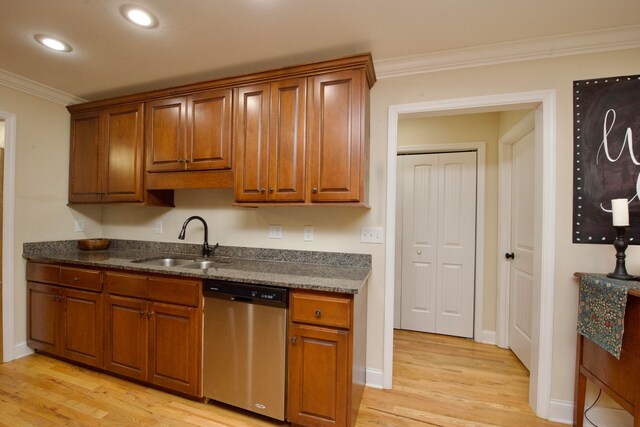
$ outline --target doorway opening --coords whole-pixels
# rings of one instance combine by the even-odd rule
[[[537,417],[548,418],[550,401],[553,324],[553,284],[555,259],[555,91],[527,92],[389,106],[388,125],[387,179],[387,238],[385,250],[385,302],[383,380],[383,388],[392,388],[395,257],[396,159],[398,144],[398,121],[401,116],[415,114],[456,114],[530,108],[535,109],[535,126],[540,135],[535,144],[535,190],[534,237],[537,243],[535,249],[533,278],[537,286],[532,296],[532,357],[529,393],[529,403]]]

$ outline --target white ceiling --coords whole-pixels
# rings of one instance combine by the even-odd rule
[[[631,38],[640,38],[640,0],[131,0],[0,0],[0,69],[87,100],[116,96],[307,62],[316,61],[370,51],[376,64],[391,64],[408,56],[435,57],[451,52],[461,52],[472,57],[473,52],[488,45],[499,46],[515,42],[549,42],[549,51],[558,37],[570,35],[576,40],[591,40],[603,30],[633,30]],[[153,12],[159,18],[160,26],[154,29],[137,28],[123,19],[119,11],[121,4],[138,4]],[[73,51],[67,54],[50,51],[34,42],[33,36],[39,33],[59,37],[73,46]]]

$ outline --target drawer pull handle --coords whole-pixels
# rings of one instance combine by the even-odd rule
[[[72,279],[75,281],[79,281],[80,279],[81,278],[76,276]]]
[[[297,336],[292,336],[290,340],[292,344],[296,344],[297,342]]]
[[[149,319],[151,319],[154,313],[153,311],[149,312],[148,311],[147,315]]]
[[[322,314],[322,311],[319,309],[318,308],[315,312],[315,316],[316,318],[320,318]]]
[[[141,316],[143,316],[147,314],[145,311],[140,311],[139,314]]]

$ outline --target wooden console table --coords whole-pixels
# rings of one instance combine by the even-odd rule
[[[577,342],[575,392],[574,426],[582,427],[585,407],[586,381],[590,380],[598,386],[634,417],[634,427],[640,427],[640,290],[629,290],[627,300],[624,323],[624,332],[620,359],[618,360],[604,349],[579,333]],[[581,273],[576,273],[576,277],[582,277]]]

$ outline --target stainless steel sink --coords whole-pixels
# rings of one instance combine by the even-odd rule
[[[231,260],[224,259],[220,258],[215,258],[217,259],[201,260],[184,265],[179,266],[183,268],[200,269],[205,269],[219,267],[219,266],[231,263]]]
[[[161,257],[156,258],[146,259],[131,261],[137,263],[149,265],[153,265],[169,267],[173,267],[182,266],[186,264],[194,263],[195,260],[193,258]]]

